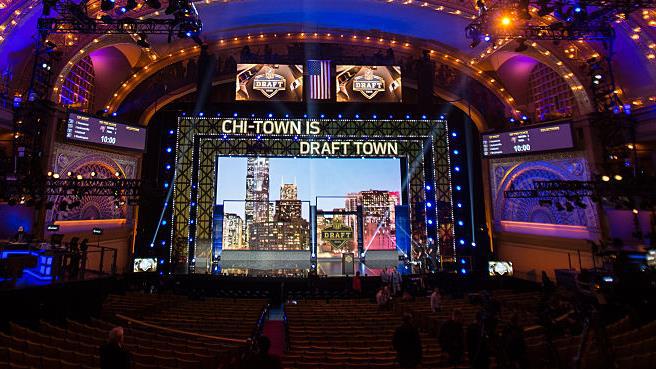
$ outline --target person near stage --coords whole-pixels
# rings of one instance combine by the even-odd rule
[[[14,235],[11,239],[12,244],[13,243],[27,243],[28,241],[28,236],[25,232],[23,226],[19,226],[16,233]]]
[[[430,297],[431,311],[434,313],[439,312],[441,309],[441,303],[442,297],[438,288],[435,288],[432,293]]]
[[[362,281],[360,275],[362,274],[358,270],[352,280],[352,289],[357,295],[361,296],[362,294]]]
[[[488,330],[484,325],[483,313],[479,312],[476,317],[476,320],[467,327],[466,338],[470,364],[472,369],[488,369],[490,362],[490,338],[488,334]]]
[[[526,355],[526,343],[523,329],[519,323],[519,317],[517,313],[514,313],[511,317],[510,322],[503,328],[501,338],[501,348],[503,360],[502,367],[517,369],[523,369],[528,367],[528,361]]]
[[[385,266],[385,268],[383,268],[380,274],[381,282],[382,286],[385,286],[389,284],[390,282],[390,276],[388,272],[388,270]]]
[[[108,341],[100,347],[100,365],[101,369],[130,369],[132,365],[131,355],[124,347],[124,331],[122,327],[116,327],[110,330]]]
[[[402,281],[402,277],[398,270],[399,269],[395,267],[392,271],[391,275],[392,295],[395,296],[399,294],[401,290]]]
[[[256,341],[256,348],[254,354],[247,360],[243,366],[244,369],[282,369],[282,365],[280,359],[273,355],[269,354],[269,350],[271,345],[270,339],[265,336],[259,336]]]
[[[418,329],[412,324],[412,315],[406,313],[403,317],[403,324],[396,329],[393,338],[393,346],[397,353],[397,360],[401,369],[410,369],[417,368],[422,359],[422,345]]]
[[[460,309],[454,309],[452,312],[451,318],[441,326],[439,334],[439,342],[442,349],[444,351],[448,354],[448,365],[455,367],[461,364],[463,360],[465,350],[464,335],[464,329],[462,321],[462,313]]]
[[[379,289],[376,295],[376,302],[379,310],[386,310],[389,306],[390,300],[389,287],[385,286],[380,288]]]

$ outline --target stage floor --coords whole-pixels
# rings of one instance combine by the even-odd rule
[[[250,261],[244,260],[240,261],[234,260],[232,261],[221,261],[219,264],[219,269],[211,272],[213,274],[223,274],[253,276],[261,276],[265,275],[274,276],[306,276],[312,267],[310,261],[282,262],[277,262],[269,261],[264,263],[256,261]],[[404,264],[393,260],[376,260],[363,263],[356,261],[353,271],[346,274],[353,275],[357,270],[363,275],[375,276],[379,275],[383,268],[398,267],[404,268]],[[317,262],[317,274],[321,276],[343,276],[342,263],[341,259],[319,259]],[[210,273],[205,270],[200,271],[197,269],[196,273]]]

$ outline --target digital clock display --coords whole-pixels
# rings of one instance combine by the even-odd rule
[[[488,157],[534,153],[548,151],[570,149],[574,147],[571,125],[570,123],[561,123],[557,124],[531,127],[509,131],[482,135],[483,156]]]
[[[99,144],[122,148],[142,151],[145,149],[146,135],[146,128],[142,127],[135,127],[90,116],[74,113],[70,113],[68,117],[66,129],[66,138],[69,139],[94,144]]]

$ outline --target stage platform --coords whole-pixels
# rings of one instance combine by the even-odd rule
[[[255,251],[223,250],[221,256],[221,260],[217,266],[208,265],[204,260],[196,260],[196,274],[222,274],[252,276],[276,275],[281,276],[303,276],[308,274],[312,267],[310,251]],[[366,257],[363,261],[356,257],[354,271],[351,275],[356,271],[360,271],[362,275],[379,275],[382,269],[400,266],[405,269],[403,262],[399,262],[398,252],[394,251],[371,250],[366,253]],[[317,258],[317,274],[323,276],[344,276],[341,257],[335,258]]]

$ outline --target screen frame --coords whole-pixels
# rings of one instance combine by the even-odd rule
[[[521,128],[502,130],[493,130],[480,133],[479,142],[479,147],[482,159],[489,159],[527,156],[548,153],[563,152],[576,151],[578,148],[578,143],[574,133],[573,121],[569,120],[565,120],[561,121],[555,121],[531,125]],[[569,132],[572,139],[572,146],[568,148],[564,148],[517,153],[511,153],[496,155],[484,155],[483,137],[486,135],[497,134],[503,134],[517,131],[552,126],[561,125],[566,123],[569,127]]]
[[[332,79],[333,83],[335,83],[336,88],[338,84],[338,74],[337,70],[339,66],[356,67],[378,67],[393,68],[397,67],[400,69],[401,89],[401,97],[400,101],[388,101],[390,102],[380,101],[365,100],[351,101],[339,101],[337,98],[337,93],[334,94],[333,99],[335,103],[340,104],[356,104],[375,105],[373,106],[380,105],[391,104],[395,105],[400,104],[406,104],[404,84],[403,79],[404,81],[405,67],[401,63],[389,65],[385,64],[373,65],[369,64],[353,63],[349,64],[339,62],[341,63],[334,63]]]
[[[71,144],[77,144],[85,146],[94,147],[99,146],[103,148],[112,148],[117,151],[127,150],[132,153],[147,153],[149,135],[148,134],[149,130],[144,126],[129,124],[91,114],[72,110],[68,110],[66,113],[66,118],[64,124],[64,132],[68,125],[68,121],[71,114],[74,114],[91,118],[108,121],[113,123],[122,125],[128,127],[142,129],[145,131],[144,140],[144,149],[137,149],[128,147],[106,144],[95,142],[84,141],[66,137],[66,134],[63,135],[65,141]]]

